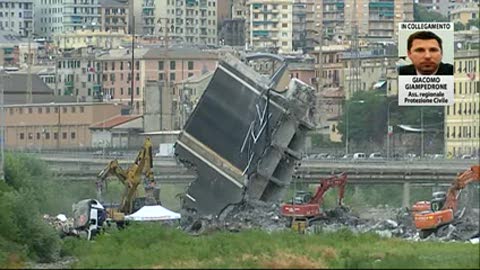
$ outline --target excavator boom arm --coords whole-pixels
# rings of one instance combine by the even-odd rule
[[[466,187],[469,183],[474,182],[480,182],[480,165],[475,165],[468,170],[457,176],[457,177],[452,184],[448,190],[446,196],[446,200],[444,205],[442,209],[452,209],[455,213],[457,206],[458,192]]]
[[[112,161],[99,173],[97,177],[99,180],[96,186],[102,188],[106,178],[111,175],[116,176],[121,183],[125,186],[125,190],[122,196],[119,210],[122,212],[127,214],[132,212],[134,198],[136,194],[137,188],[140,183],[142,173],[144,172],[150,186],[155,186],[153,171],[152,146],[150,139],[148,136],[145,140],[143,145],[136,157],[134,162],[127,170],[123,170],[116,159]]]
[[[342,205],[343,201],[344,194],[347,176],[346,173],[341,173],[343,174],[333,176],[325,179],[322,179],[320,185],[317,189],[315,194],[312,198],[308,203],[309,204],[317,204],[321,205],[323,201],[324,195],[331,187],[339,187],[339,205]]]

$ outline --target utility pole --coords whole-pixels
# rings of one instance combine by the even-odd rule
[[[131,63],[131,81],[130,104],[131,102],[130,110],[130,114],[133,115],[134,113],[134,93],[135,67],[135,21],[135,17],[133,14],[132,19],[132,26],[133,24],[132,31],[132,37],[131,35],[132,40],[131,44],[132,48]]]
[[[31,43],[31,31],[29,31],[28,34],[28,54],[27,63],[28,67],[27,84],[27,93],[26,102],[27,104],[31,104],[33,102],[32,91],[32,77],[31,70],[32,62]]]
[[[168,90],[168,82],[169,78],[168,77],[170,73],[171,72],[170,67],[168,60],[168,55],[169,45],[168,41],[169,37],[168,30],[169,32],[169,18],[163,17],[159,17],[156,24],[160,24],[160,27],[159,32],[162,30],[161,27],[163,25],[163,34],[165,50],[164,59],[164,70],[166,71],[168,66],[168,73],[166,72],[164,73],[164,83],[162,88],[160,88],[160,94],[159,92],[160,100],[160,122],[159,124],[160,130],[163,130],[163,116],[164,112],[163,99],[163,95],[166,91],[167,88]],[[162,25],[162,21],[164,21],[164,22]]]
[[[7,81],[6,78],[8,75],[2,70],[0,70],[0,75],[1,91],[0,96],[1,112],[1,127],[0,134],[1,138],[0,145],[1,156],[0,165],[0,181],[5,181],[4,161],[5,159],[4,147],[5,139],[5,121],[4,100],[4,94]]]
[[[424,156],[424,129],[423,131],[424,127],[423,114],[423,105],[420,109],[421,113],[421,158],[425,157]]]

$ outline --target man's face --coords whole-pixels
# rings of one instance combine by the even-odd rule
[[[438,43],[435,39],[422,40],[421,38],[413,40],[411,49],[408,52],[408,56],[417,70],[423,75],[432,75],[437,69],[442,59],[442,52]]]

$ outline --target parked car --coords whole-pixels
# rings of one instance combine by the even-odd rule
[[[463,155],[462,155],[461,159],[468,160],[473,159],[471,155],[467,154]]]
[[[355,160],[366,159],[366,154],[364,153],[358,152],[360,153],[356,153],[353,155],[353,159]]]
[[[368,158],[371,159],[376,160],[380,160],[384,159],[381,153],[377,152],[373,153],[371,153]]]
[[[344,160],[351,160],[353,158],[353,154],[346,154],[342,156],[341,159]]]

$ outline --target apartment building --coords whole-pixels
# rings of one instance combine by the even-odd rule
[[[62,16],[63,15],[63,32],[71,32],[82,29],[87,29],[100,30],[101,26],[101,22],[100,5],[99,0],[63,0]]]
[[[63,5],[62,0],[36,0],[34,7],[35,12],[34,21],[34,32],[37,37],[42,37],[51,40],[54,34],[58,34],[63,32]]]
[[[178,48],[165,50],[164,48],[143,48],[135,50],[135,66],[133,96],[135,109],[139,114],[143,112],[146,87],[146,81],[154,81],[163,82],[165,86],[169,87],[175,83],[186,79],[190,77],[198,76],[204,73],[215,70],[218,60],[217,54],[205,52],[191,48]],[[112,50],[107,54],[97,57],[97,61],[101,64],[101,72],[103,95],[111,102],[130,104],[132,95],[130,62],[131,64],[131,52],[127,49],[119,49],[117,50]]]
[[[455,53],[454,65],[455,71],[454,78],[454,105],[445,107],[445,135],[444,139],[445,143],[445,152],[446,156],[455,157],[460,157],[465,154],[480,155],[480,59],[480,54],[478,50],[460,50]]]
[[[267,50],[280,53],[289,53],[293,51],[293,0],[250,0],[246,3],[248,12],[247,19],[247,35],[249,48],[255,50]]]
[[[89,29],[81,29],[70,32],[60,33],[53,36],[53,40],[57,48],[63,50],[67,50],[85,48],[90,46],[96,48],[108,49],[113,48],[117,48],[125,43],[131,44],[131,36],[125,33],[121,32],[116,32],[104,31]]]
[[[128,0],[100,0],[101,30],[107,32],[128,33],[129,15],[129,9]]]
[[[426,9],[430,11],[434,11],[439,13],[446,17],[448,17],[449,13],[449,8],[451,1],[449,0],[415,0],[415,3],[426,8]]]
[[[0,1],[0,30],[10,31],[21,36],[26,37],[33,33],[33,15],[34,11],[33,6],[33,0],[9,0],[5,1]]]
[[[449,17],[450,21],[454,22],[460,22],[465,25],[471,20],[475,20],[479,18],[480,18],[479,3],[477,2],[469,2],[465,3],[455,3],[450,11]]]
[[[143,34],[163,41],[165,45],[170,44],[174,44],[217,45],[217,6],[215,0],[179,0],[175,1],[171,0],[144,0],[142,14]]]

